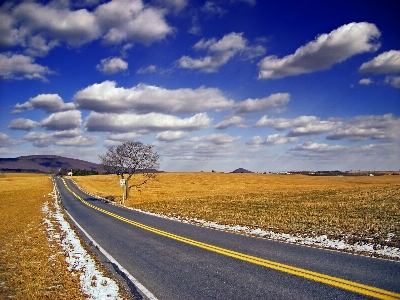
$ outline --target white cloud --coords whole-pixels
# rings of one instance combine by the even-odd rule
[[[68,138],[58,139],[54,141],[54,144],[60,146],[67,146],[82,147],[91,146],[97,143],[98,139],[98,137],[94,136],[81,136],[83,135],[75,137]]]
[[[34,146],[39,147],[47,147],[53,144],[58,146],[77,147],[82,147],[91,146],[97,143],[98,139],[96,136],[84,135],[79,131],[57,131],[54,133],[32,132],[24,136],[22,140],[26,142],[32,142]]]
[[[153,73],[157,71],[157,67],[155,65],[151,65],[145,68],[141,68],[136,72],[139,74],[149,73]]]
[[[202,8],[200,9],[205,13],[211,15],[217,15],[221,17],[227,12],[227,11],[222,8],[219,6],[214,2],[210,1],[206,1],[206,2]]]
[[[259,79],[275,79],[329,69],[333,64],[341,62],[357,54],[375,51],[381,46],[375,40],[380,37],[380,32],[374,24],[363,22],[361,23],[352,23],[344,25],[334,30],[328,34],[321,34],[313,41],[297,49],[294,54],[289,55],[282,58],[275,56],[267,56],[259,62]]]
[[[19,118],[11,121],[8,127],[9,129],[18,130],[25,130],[29,131],[41,125],[37,122],[29,119]]]
[[[54,141],[53,136],[53,134],[49,134],[41,132],[32,132],[24,136],[22,140],[32,142],[34,146],[39,147],[46,147],[50,146],[53,142]]]
[[[269,135],[266,139],[264,143],[266,145],[278,145],[290,143],[297,141],[299,139],[296,137],[289,137],[285,135],[281,134],[272,134],[274,135]]]
[[[289,132],[288,136],[293,137],[308,135],[318,134],[329,131],[341,125],[341,123],[337,121],[322,121],[318,118],[314,116],[301,116],[297,118],[293,119],[279,118],[268,118],[268,116],[263,116],[255,125],[256,127],[263,126],[267,126],[273,128],[277,130],[285,130],[292,127],[294,128]]]
[[[358,169],[363,166],[365,171],[369,166],[371,170],[376,167],[381,170],[393,170],[393,165],[387,164],[387,158],[390,158],[389,161],[399,161],[400,157],[398,149],[398,145],[390,144],[373,144],[362,146],[347,146],[331,145],[323,143],[316,143],[309,141],[295,146],[289,150],[286,155],[286,159],[290,160],[294,158],[297,160],[300,159],[303,161],[317,162],[322,165],[331,166],[331,169],[335,169],[346,168],[343,170]],[[394,170],[398,170],[396,166]]]
[[[387,140],[392,141],[400,141],[400,118],[396,117],[392,114],[385,114],[387,115],[377,116],[372,115],[370,116],[359,116],[352,119],[345,123],[340,127],[328,135],[326,139],[334,140],[338,140],[347,139],[351,141],[359,141],[371,139]]]
[[[110,58],[102,59],[100,63],[96,67],[97,70],[107,75],[115,74],[115,73],[127,70],[128,66],[128,63],[120,58],[116,57],[111,58],[110,56]]]
[[[99,5],[90,11],[84,8],[72,10],[66,1],[52,1],[44,5],[32,1],[28,1],[16,4],[6,3],[0,7],[0,45],[8,47],[19,45],[25,49],[27,54],[44,56],[53,48],[63,42],[71,46],[77,47],[101,38],[105,44],[118,44],[124,42],[139,42],[147,45],[155,41],[161,40],[175,30],[167,24],[165,17],[167,10],[161,8],[157,8],[148,4],[144,5],[141,0],[121,0],[112,1]],[[165,1],[174,4],[175,9],[184,8],[185,0],[177,1]],[[93,5],[97,5],[99,1],[91,1]],[[80,3],[80,7],[87,5],[84,3]]]
[[[137,113],[161,112],[164,113],[194,113],[209,110],[230,109],[234,104],[233,100],[229,100],[224,97],[220,90],[213,88],[208,88],[202,87],[195,89],[183,88],[174,90],[170,90],[158,87],[141,84],[128,89],[116,87],[116,82],[112,81],[106,81],[99,84],[95,84],[77,92],[74,97],[75,102],[78,107],[83,109],[87,109],[99,112],[124,112],[131,111]]]
[[[231,116],[217,124],[215,127],[217,129],[225,129],[229,127],[230,126],[234,125],[239,126],[243,124],[245,120],[244,118],[237,116]]]
[[[263,143],[263,139],[259,136],[255,136],[253,137],[245,143],[247,144],[245,145],[262,145]]]
[[[81,9],[74,11],[72,11],[62,6],[43,5],[36,3],[24,2],[14,8],[13,15],[18,21],[27,26],[25,28],[31,32],[37,32],[44,31],[56,40],[62,40],[71,45],[79,45],[95,39],[101,34],[95,16],[85,9]]]
[[[307,141],[302,144],[296,145],[288,150],[289,155],[298,156],[306,158],[311,158],[319,159],[323,158],[333,160],[337,159],[337,156],[341,154],[343,155],[343,152],[348,151],[352,148],[350,147],[334,145],[329,145],[325,143],[315,143],[311,141]]]
[[[164,16],[165,10],[152,7],[148,5],[144,5],[141,0],[121,0],[119,1],[112,1],[99,6],[94,13],[101,28],[104,33],[103,40],[105,44],[118,44],[127,41],[136,42],[136,41],[147,45],[155,41],[164,39],[166,35],[170,34],[174,31],[166,22]]]
[[[363,78],[365,79],[361,79],[359,82],[359,84],[364,85],[369,85],[373,83],[373,81],[369,78]]]
[[[152,113],[140,115],[132,114],[118,114],[106,113],[106,114],[91,112],[87,118],[85,126],[88,131],[92,131],[116,133],[124,133],[140,131],[156,132],[172,130],[172,131],[187,130],[198,130],[204,128],[209,127],[212,121],[207,115],[206,113],[200,113],[188,118],[181,119],[175,116],[168,115],[157,113]]]
[[[393,87],[397,89],[400,89],[400,76],[386,76],[385,80],[383,81],[387,84],[389,84]]]
[[[72,111],[59,112],[51,114],[50,116],[44,119],[40,122],[40,126],[46,129],[51,130],[65,130],[74,129],[80,126],[81,124],[81,112],[77,110],[70,110]]]
[[[119,133],[112,133],[108,135],[108,139],[114,141],[123,142],[128,141],[132,141],[140,138],[149,133],[151,132],[147,130],[138,130],[137,132]]]
[[[33,58],[24,55],[18,54],[12,54],[8,52],[4,54],[0,53],[0,78],[7,79],[19,80],[24,79],[39,79],[43,81],[47,81],[45,76],[48,74],[53,74],[55,73],[48,68],[35,63]]]
[[[61,97],[57,94],[39,94],[38,96],[31,98],[26,102],[22,104],[17,103],[13,109],[13,113],[19,113],[24,110],[28,110],[39,109],[43,110],[46,112],[57,112],[69,110],[73,110],[76,106],[72,103],[64,103]]]
[[[273,94],[268,97],[260,99],[248,99],[244,101],[237,104],[237,108],[235,112],[236,114],[240,114],[256,112],[264,111],[270,108],[285,105],[289,102],[290,98],[290,94],[286,93],[276,93],[278,94]]]
[[[379,55],[370,61],[363,63],[359,69],[359,73],[362,74],[370,73],[375,74],[391,74],[400,73],[400,50],[390,50]]]
[[[0,149],[3,148],[8,148],[19,144],[20,143],[12,139],[6,134],[0,132]]]
[[[53,133],[53,136],[57,138],[74,138],[82,135],[83,133],[80,129],[76,128],[75,129],[65,130],[57,131]]]
[[[185,138],[189,136],[189,134],[188,132],[180,131],[163,131],[165,132],[161,132],[156,135],[156,140],[168,142],[172,142]]]
[[[162,5],[171,10],[176,14],[178,13],[186,7],[188,3],[188,0],[156,0],[155,2]]]
[[[260,136],[256,136],[252,138],[246,142],[246,145],[269,145],[267,146],[276,145],[280,145],[285,144],[292,143],[298,140],[298,138],[296,137],[288,137],[287,135],[283,134],[274,134],[272,135],[268,135],[266,139],[264,141]]]
[[[232,143],[242,138],[241,137],[241,136],[234,137],[227,134],[210,134],[212,135],[208,135],[199,137],[194,137],[189,140],[191,142],[200,142],[205,141],[210,142],[217,145],[227,144]]]
[[[226,64],[234,55],[241,54],[247,58],[251,58],[265,54],[265,48],[259,45],[253,46],[248,46],[248,40],[243,37],[243,33],[237,33],[233,32],[226,35],[218,41],[214,38],[207,40],[203,39],[196,43],[193,48],[196,50],[206,50],[211,54],[201,58],[194,59],[188,56],[184,56],[179,59],[177,63],[180,68],[197,69],[207,73],[216,72],[218,68]]]

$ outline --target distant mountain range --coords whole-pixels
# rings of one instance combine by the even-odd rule
[[[100,164],[93,163],[77,159],[69,158],[53,155],[32,155],[30,156],[23,156],[15,158],[0,158],[0,172],[17,172],[40,173],[53,173],[58,172],[61,167],[64,167],[68,169],[95,170],[100,169]]]

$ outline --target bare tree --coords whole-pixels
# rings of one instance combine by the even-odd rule
[[[133,187],[139,190],[148,180],[155,177],[155,171],[158,169],[160,156],[154,150],[154,145],[145,145],[141,142],[127,141],[118,146],[113,146],[109,147],[105,155],[101,155],[99,156],[103,169],[108,173],[114,174],[118,175],[124,184],[121,184],[123,191],[123,197],[122,202],[128,198],[130,189]],[[129,181],[134,174],[141,174],[144,178],[138,183],[129,185]]]

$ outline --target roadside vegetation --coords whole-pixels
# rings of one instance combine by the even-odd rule
[[[150,182],[140,191],[133,191],[125,205],[147,211],[173,217],[204,220],[226,225],[237,225],[305,237],[311,237],[325,235],[331,239],[340,239],[350,244],[363,243],[371,243],[379,247],[387,246],[400,247],[400,176],[359,176],[355,177],[286,175],[204,173],[161,173],[157,175],[158,180]],[[119,202],[122,196],[118,178],[114,175],[72,177],[85,191]]]
[[[55,241],[51,242],[47,239],[46,226],[43,221],[43,214],[42,210],[43,204],[51,199],[48,195],[52,190],[52,182],[48,175],[22,174],[8,174],[0,176],[0,234],[1,238],[0,249],[0,299],[85,299],[85,295],[79,290],[79,276],[72,276],[68,270],[64,255],[61,248]]]
[[[98,281],[107,277],[89,278],[84,278],[91,283],[92,289],[87,286],[85,290],[91,295],[86,295],[82,290],[82,275],[87,275],[84,269],[80,269],[67,263],[66,258],[75,262],[81,257],[85,257],[84,252],[79,250],[77,246],[81,244],[78,238],[73,242],[71,232],[62,231],[59,224],[60,219],[55,220],[57,211],[53,196],[49,194],[53,191],[52,181],[49,175],[25,174],[17,174],[0,174],[0,235],[1,239],[0,248],[0,299],[88,299],[93,299],[91,291],[99,288]],[[106,270],[96,262],[95,258],[91,257],[99,270],[98,274],[104,274],[108,275]],[[120,299],[132,299],[125,290],[120,288]],[[65,246],[76,251],[73,253],[65,250]],[[60,244],[65,240],[64,247]],[[102,283],[102,290],[106,286]],[[90,260],[86,257],[86,263]],[[93,271],[93,264],[90,269]]]

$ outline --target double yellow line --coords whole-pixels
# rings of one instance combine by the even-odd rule
[[[70,193],[71,193],[84,204],[96,210],[132,225],[162,236],[207,250],[244,261],[279,271],[311,280],[329,285],[346,290],[368,296],[380,299],[400,299],[400,294],[343,279],[287,265],[260,258],[234,251],[204,243],[160,230],[137,222],[133,221],[90,204],[75,193],[68,187],[64,179],[62,179],[65,186]]]

